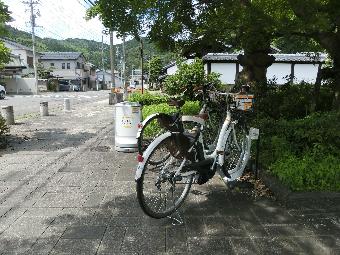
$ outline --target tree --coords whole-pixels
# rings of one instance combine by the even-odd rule
[[[148,64],[149,68],[149,85],[151,85],[151,87],[155,87],[155,85],[158,81],[158,79],[162,70],[162,63],[160,57],[156,56],[151,58]]]
[[[199,58],[209,52],[220,52],[229,49],[230,45],[236,48],[245,50],[239,57],[239,62],[244,66],[242,78],[248,82],[266,84],[266,68],[271,65],[274,59],[268,55],[270,51],[270,44],[275,31],[276,17],[281,10],[277,10],[275,4],[270,4],[264,0],[216,0],[212,1],[202,0],[197,1],[179,0],[168,1],[164,0],[150,0],[146,1],[132,0],[117,1],[113,0],[98,0],[95,6],[88,13],[89,17],[99,16],[105,26],[112,28],[120,34],[129,34],[137,37],[146,32],[150,39],[163,49],[171,50],[180,49],[184,57],[193,54]],[[273,0],[269,2],[279,2],[279,0]]]
[[[41,63],[37,63],[37,67],[38,77],[41,79],[47,79],[51,78],[51,72],[53,72],[54,67],[45,68],[43,64]]]
[[[291,33],[298,35],[302,37],[311,38],[317,42],[326,50],[333,62],[333,67],[330,69],[326,69],[323,73],[334,79],[334,108],[340,110],[340,21],[339,17],[340,9],[340,1],[336,0],[311,0],[301,1],[285,0],[286,8],[290,10],[292,14],[290,17],[290,21]]]
[[[6,5],[0,0],[0,36],[4,36],[6,34],[5,23],[11,20],[10,11],[9,13],[8,6]],[[10,60],[10,50],[4,46],[6,45],[1,41],[0,44],[0,68],[3,68],[4,64],[8,63]]]

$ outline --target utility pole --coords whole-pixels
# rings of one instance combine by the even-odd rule
[[[103,86],[102,89],[104,89],[105,83],[105,70],[104,55],[104,36],[102,33],[102,53],[101,51],[102,55],[102,82]]]
[[[32,35],[32,39],[33,57],[33,62],[34,74],[35,84],[36,94],[38,94],[38,79],[37,66],[36,57],[35,38],[35,33],[36,21],[35,23],[36,18],[36,14],[34,13],[35,9],[34,6],[40,3],[37,1],[30,0],[27,2],[23,2],[23,3],[28,5],[30,9],[30,20]]]
[[[110,57],[111,73],[111,89],[114,88],[115,88],[115,70],[114,66],[115,60],[114,50],[113,43],[113,32],[114,31],[110,30]]]
[[[140,46],[141,62],[141,79],[142,95],[144,91],[144,89],[144,64],[143,43],[142,37],[140,37]]]
[[[123,84],[124,87],[123,100],[126,101],[128,96],[127,87],[126,66],[126,58],[125,41],[125,34],[123,37],[123,45],[122,43],[123,49],[123,65],[122,67],[123,71],[123,75],[124,79],[123,77],[124,83],[123,81],[124,86]]]

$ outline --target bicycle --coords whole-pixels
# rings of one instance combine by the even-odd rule
[[[184,116],[176,120],[176,125],[171,124],[173,129],[160,135],[153,140],[146,149],[143,154],[139,154],[138,159],[138,165],[135,177],[138,201],[143,211],[149,216],[157,219],[168,217],[175,212],[181,206],[188,194],[194,180],[199,184],[203,184],[210,180],[217,171],[225,183],[229,183],[234,181],[242,175],[250,156],[251,139],[257,139],[258,133],[258,129],[252,128],[247,132],[244,125],[245,121],[232,120],[232,114],[235,115],[237,111],[237,106],[232,107],[227,103],[227,110],[225,119],[218,135],[217,141],[212,151],[208,149],[204,148],[204,141],[203,132],[205,124],[205,119],[195,116]],[[196,124],[195,128],[188,132],[183,127],[183,122],[192,122]],[[226,96],[227,101],[233,94],[225,93],[220,93],[219,95]]]

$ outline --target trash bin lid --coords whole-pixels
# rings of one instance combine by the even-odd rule
[[[133,106],[142,106],[137,102],[133,102],[124,101],[124,102],[118,103],[114,106],[118,107]]]

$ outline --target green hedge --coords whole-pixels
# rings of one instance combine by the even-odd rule
[[[144,94],[137,92],[130,94],[128,98],[128,101],[133,102],[138,102],[142,105],[144,106],[148,105],[152,105],[164,103],[168,101],[169,99],[169,97],[167,95],[157,94],[146,92],[142,93]]]
[[[143,107],[142,111],[143,119],[152,114],[161,112],[164,113],[172,113],[176,112],[176,108],[172,106],[170,106],[166,103],[162,103],[160,104],[148,105]],[[182,106],[181,110],[184,115],[191,115],[198,114],[200,110],[201,107],[199,101],[188,101]]]
[[[282,182],[288,185],[294,190],[319,190],[340,191],[339,181],[340,177],[340,131],[339,127],[340,121],[340,112],[325,112],[323,113],[316,113],[302,119],[290,120],[282,119],[276,120],[272,118],[263,118],[256,121],[253,125],[260,128],[261,136],[261,145],[260,160],[263,165],[280,178]]]
[[[150,115],[156,113],[173,113],[177,111],[175,107],[170,106],[165,103],[161,103],[163,104],[159,104],[144,106],[142,110],[143,119],[147,118]],[[182,106],[181,110],[184,115],[191,115],[198,114],[200,110],[200,105],[198,101],[188,101]],[[150,123],[145,131],[144,135],[147,136],[153,136],[158,133],[160,132],[161,128],[158,122],[154,122]]]

